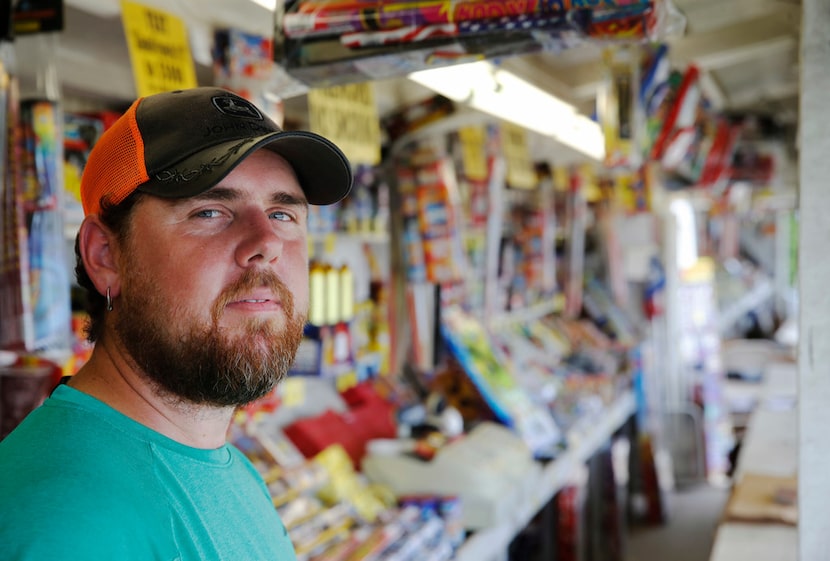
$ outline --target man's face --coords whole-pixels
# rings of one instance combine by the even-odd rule
[[[215,187],[194,198],[168,200],[147,196],[136,206],[130,225],[130,233],[118,258],[123,281],[114,314],[116,334],[136,365],[164,394],[193,403],[223,406],[238,406],[264,395],[283,377],[295,357],[308,312],[307,202],[291,168],[282,158],[267,150],[257,150]]]

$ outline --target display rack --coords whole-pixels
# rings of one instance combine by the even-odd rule
[[[469,538],[456,553],[455,559],[459,561],[495,561],[505,558],[509,544],[520,531],[527,526],[535,514],[560,490],[567,485],[580,466],[590,458],[627,420],[637,410],[633,392],[627,391],[622,394],[590,424],[590,429],[579,434],[571,435],[569,439],[574,445],[554,460],[548,463],[540,473],[536,482],[524,487],[534,489],[534,495],[522,501],[506,500],[505,503],[521,505],[512,513],[506,517],[507,521],[495,527],[478,531]]]

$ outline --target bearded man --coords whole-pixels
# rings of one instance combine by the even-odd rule
[[[77,279],[88,292],[88,338],[96,344],[89,361],[0,443],[0,545],[3,560],[294,560],[295,552],[261,478],[247,459],[225,440],[235,409],[270,392],[289,369],[301,340],[308,307],[308,204],[331,204],[347,196],[353,180],[349,162],[334,144],[318,135],[302,131],[283,131],[249,101],[219,88],[196,88],[139,98],[97,142],[85,167],[80,192],[86,215],[76,240]]]

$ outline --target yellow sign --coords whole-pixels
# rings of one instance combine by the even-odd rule
[[[379,119],[374,97],[374,92],[370,83],[362,83],[336,86],[328,88],[311,90],[308,94],[308,100],[311,130],[329,139],[341,148],[349,160],[353,163],[376,165],[380,163],[380,148],[381,144]]]
[[[525,129],[504,121],[501,125],[501,144],[507,167],[507,182],[510,187],[521,189],[532,189],[536,187],[537,180],[533,164],[532,164],[527,144]]]
[[[487,133],[483,126],[468,126],[459,129],[458,133],[461,144],[462,152],[462,158],[464,173],[467,178],[471,180],[478,180],[483,181],[488,179],[488,170],[486,149]]]
[[[193,87],[198,85],[188,41],[187,29],[181,19],[169,13],[125,0],[121,0],[122,21],[128,45],[138,97],[162,92]]]

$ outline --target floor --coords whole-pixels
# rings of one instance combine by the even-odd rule
[[[667,494],[666,499],[669,520],[662,526],[631,528],[627,537],[625,561],[708,561],[718,523],[728,496],[728,489],[715,487],[704,483],[687,488],[675,490]]]

